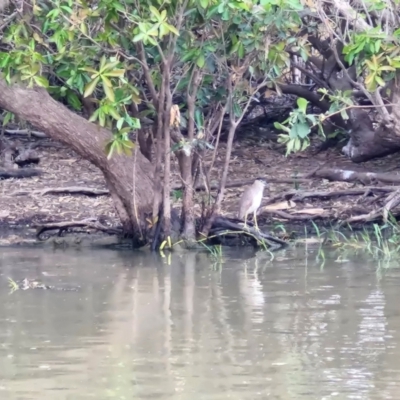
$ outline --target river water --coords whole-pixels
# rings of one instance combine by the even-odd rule
[[[0,399],[10,400],[151,399],[241,399],[400,399],[400,268],[378,269],[377,263],[359,255],[346,257],[327,251],[323,254],[299,248],[276,254],[272,261],[269,254],[249,251],[225,252],[222,259],[217,260],[207,254],[184,253],[163,258],[143,253],[106,251],[0,250]],[[28,289],[10,292],[7,280],[36,279],[57,288],[53,290]]]

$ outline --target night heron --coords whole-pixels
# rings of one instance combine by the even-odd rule
[[[259,230],[257,222],[257,211],[261,204],[263,196],[264,189],[267,183],[263,178],[257,178],[254,182],[252,186],[248,187],[244,192],[240,200],[238,217],[245,220],[245,228],[247,225],[247,220],[248,214],[253,213],[254,215],[254,220],[256,229]]]

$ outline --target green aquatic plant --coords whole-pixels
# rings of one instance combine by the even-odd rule
[[[19,286],[12,278],[8,277],[9,285],[9,286],[11,290],[10,289],[10,294],[14,292],[19,289]]]
[[[356,231],[349,227],[349,234],[347,235],[340,231],[336,230],[330,230],[329,235],[330,241],[333,246],[344,251],[361,252],[368,255],[371,258],[379,262],[379,267],[392,265],[388,262],[400,260],[400,227],[392,215],[385,224],[381,225],[375,223],[370,227],[365,227],[360,231]]]

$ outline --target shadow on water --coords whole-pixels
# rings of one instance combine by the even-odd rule
[[[322,255],[316,250],[298,248],[276,254],[273,260],[265,253],[226,252],[217,261],[207,254],[173,254],[170,259],[141,253],[103,251],[89,252],[46,252],[39,250],[2,250],[0,260],[0,397],[7,400],[120,399],[345,399],[397,399],[400,386],[399,342],[400,336],[400,312],[398,306],[398,294],[400,290],[400,269],[388,269],[378,277],[376,263],[358,256],[344,258],[329,250]],[[14,280],[37,279],[57,288],[80,287],[78,291],[29,289],[9,293],[8,277]]]

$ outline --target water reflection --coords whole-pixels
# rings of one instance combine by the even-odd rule
[[[400,317],[397,299],[400,286],[400,271],[394,268],[377,277],[375,264],[359,257],[340,259],[333,253],[326,253],[322,263],[317,251],[299,249],[277,254],[273,261],[266,253],[249,253],[247,259],[234,252],[225,253],[223,262],[216,262],[206,254],[173,254],[169,266],[166,258],[140,253],[102,251],[90,252],[47,252],[40,250],[6,250],[0,256],[0,397],[6,399],[231,399],[396,399],[400,385],[399,347]],[[10,295],[7,286],[7,277],[15,279],[36,278],[60,288],[81,287],[77,292],[58,290],[20,290]]]

